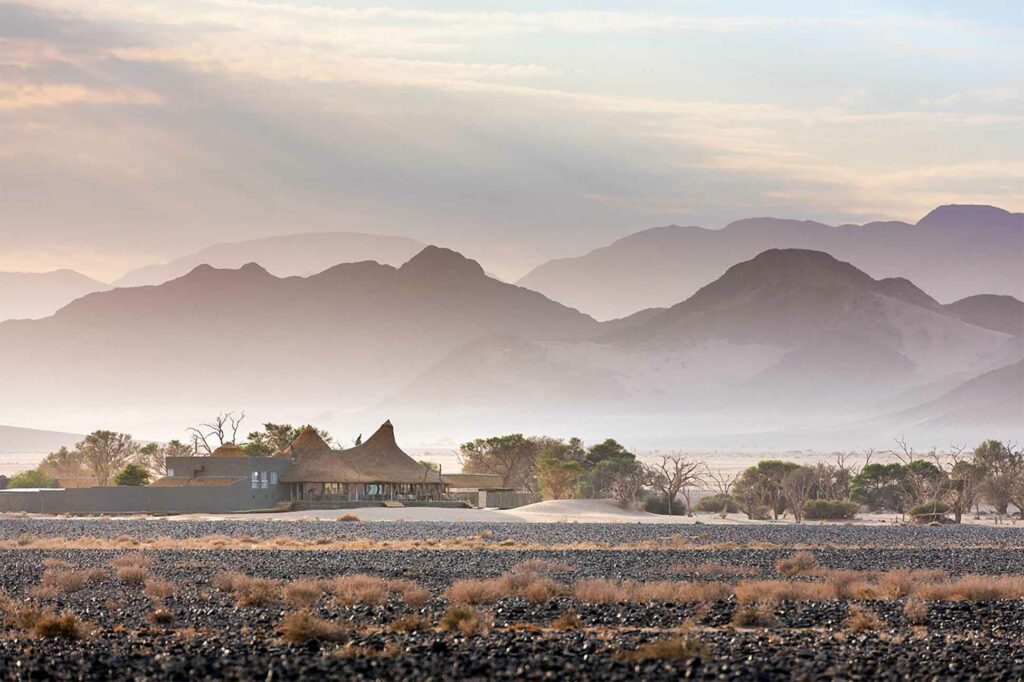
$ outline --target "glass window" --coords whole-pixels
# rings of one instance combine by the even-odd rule
[[[166,471],[166,475],[169,477],[174,477],[175,473],[173,468],[168,468]]]
[[[259,489],[259,471],[252,471],[252,489]]]
[[[267,490],[269,481],[269,476],[268,472],[264,471],[261,474],[261,487]]]
[[[279,476],[278,472],[274,471],[269,472],[270,482],[271,485],[277,485],[279,482],[278,476]]]

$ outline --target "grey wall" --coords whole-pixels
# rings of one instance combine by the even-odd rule
[[[101,487],[39,491],[0,491],[0,512],[59,513],[124,513],[139,512],[162,513],[217,513],[271,509],[279,502],[288,499],[288,486],[284,484],[270,485],[266,488],[253,489],[251,485],[251,471],[276,471],[282,475],[290,465],[287,460],[243,457],[185,457],[168,459],[168,467],[174,469],[175,478],[234,477],[242,480],[230,485],[199,485],[132,487]]]
[[[0,512],[61,513],[116,513],[139,512],[164,513],[215,513],[270,509],[281,500],[285,490],[284,486],[262,490],[252,490],[248,480],[228,486],[148,487],[104,487],[41,491],[5,491],[0,494]]]

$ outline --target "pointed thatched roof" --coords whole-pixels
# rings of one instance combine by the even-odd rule
[[[210,456],[217,457],[244,457],[248,455],[239,446],[234,443],[224,443],[215,449]]]
[[[307,426],[300,432],[291,445],[275,455],[287,457],[295,459],[297,458],[320,454],[330,453],[331,449],[313,427]]]
[[[344,450],[330,450],[324,443],[324,448],[316,451],[301,450],[295,451],[293,467],[281,477],[283,482],[391,483],[441,483],[440,474],[421,465],[400,449],[395,440],[394,429],[390,421],[386,421],[373,435],[360,445]]]

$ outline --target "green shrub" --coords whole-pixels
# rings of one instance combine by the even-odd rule
[[[117,471],[113,479],[114,486],[147,486],[150,482],[151,476],[149,470],[138,464],[130,463],[125,465]]]
[[[950,505],[939,501],[931,501],[917,504],[908,509],[907,514],[911,516],[943,514],[947,513],[950,509]]]
[[[668,515],[669,511],[666,499],[663,495],[648,495],[642,499],[642,508],[649,513]],[[678,499],[672,503],[672,515],[677,516],[686,516],[686,503],[683,499]]]
[[[853,519],[859,508],[859,504],[844,500],[812,500],[806,504],[804,511],[804,517],[809,520],[826,520]]]
[[[712,496],[703,497],[698,500],[694,507],[695,511],[704,512],[720,513],[725,510],[728,513],[738,513],[739,509],[735,501],[731,496],[727,495],[716,494]]]
[[[52,488],[57,486],[57,480],[40,469],[32,469],[15,475],[10,480],[7,487],[10,489],[21,488]]]

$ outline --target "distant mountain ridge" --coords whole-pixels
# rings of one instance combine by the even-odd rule
[[[233,271],[200,265],[184,276],[160,285],[116,289],[83,297],[47,319],[0,323],[0,384],[9,389],[0,394],[0,413],[14,415],[63,406],[82,414],[94,406],[103,410],[176,411],[183,405],[214,412],[238,405],[321,411],[327,406],[358,407],[376,402],[457,347],[488,333],[508,333],[535,339],[581,338],[600,332],[600,325],[589,317],[529,290],[488,278],[478,264],[449,249],[426,247],[399,268],[374,262],[342,263],[310,277],[277,277],[253,262]]]
[[[374,261],[387,265],[400,265],[424,248],[425,244],[405,237],[347,232],[323,232],[282,235],[236,242],[220,243],[162,264],[146,266],[128,273],[114,282],[114,286],[125,287],[160,284],[186,274],[199,265],[210,265],[217,268],[236,269],[248,263],[258,263],[268,271],[279,276],[309,276],[339,263]]]
[[[11,319],[35,319],[49,316],[71,301],[87,294],[110,289],[109,285],[71,270],[64,269],[44,273],[0,272],[0,321]]]
[[[674,225],[641,231],[579,257],[554,260],[539,266],[517,282],[601,319],[618,318],[646,308],[666,307],[684,299],[732,265],[772,248],[797,248],[822,251],[849,262],[875,277],[899,277],[908,279],[941,301],[951,301],[978,294],[1024,295],[1024,215],[989,206],[950,205],[936,208],[914,225],[892,221],[833,227],[819,222],[770,218],[753,218],[736,221],[719,230]]]
[[[84,435],[0,425],[0,454],[21,453],[47,453],[63,447],[70,447],[83,439]]]
[[[854,266],[821,252],[798,249],[771,249],[732,267],[684,301],[666,309],[648,311],[604,325],[605,333],[589,339],[552,341],[494,337],[459,348],[394,398],[396,406],[432,398],[454,409],[496,414],[524,403],[539,411],[559,409],[559,405],[578,404],[595,413],[653,421],[702,414],[714,415],[739,431],[757,431],[771,424],[841,423],[877,413],[877,405],[918,388],[947,383],[955,386],[1018,361],[1024,353],[1021,337],[967,321],[907,280],[898,278],[875,279]],[[985,401],[976,398],[975,408],[982,411]],[[991,325],[1006,326],[996,315]]]

